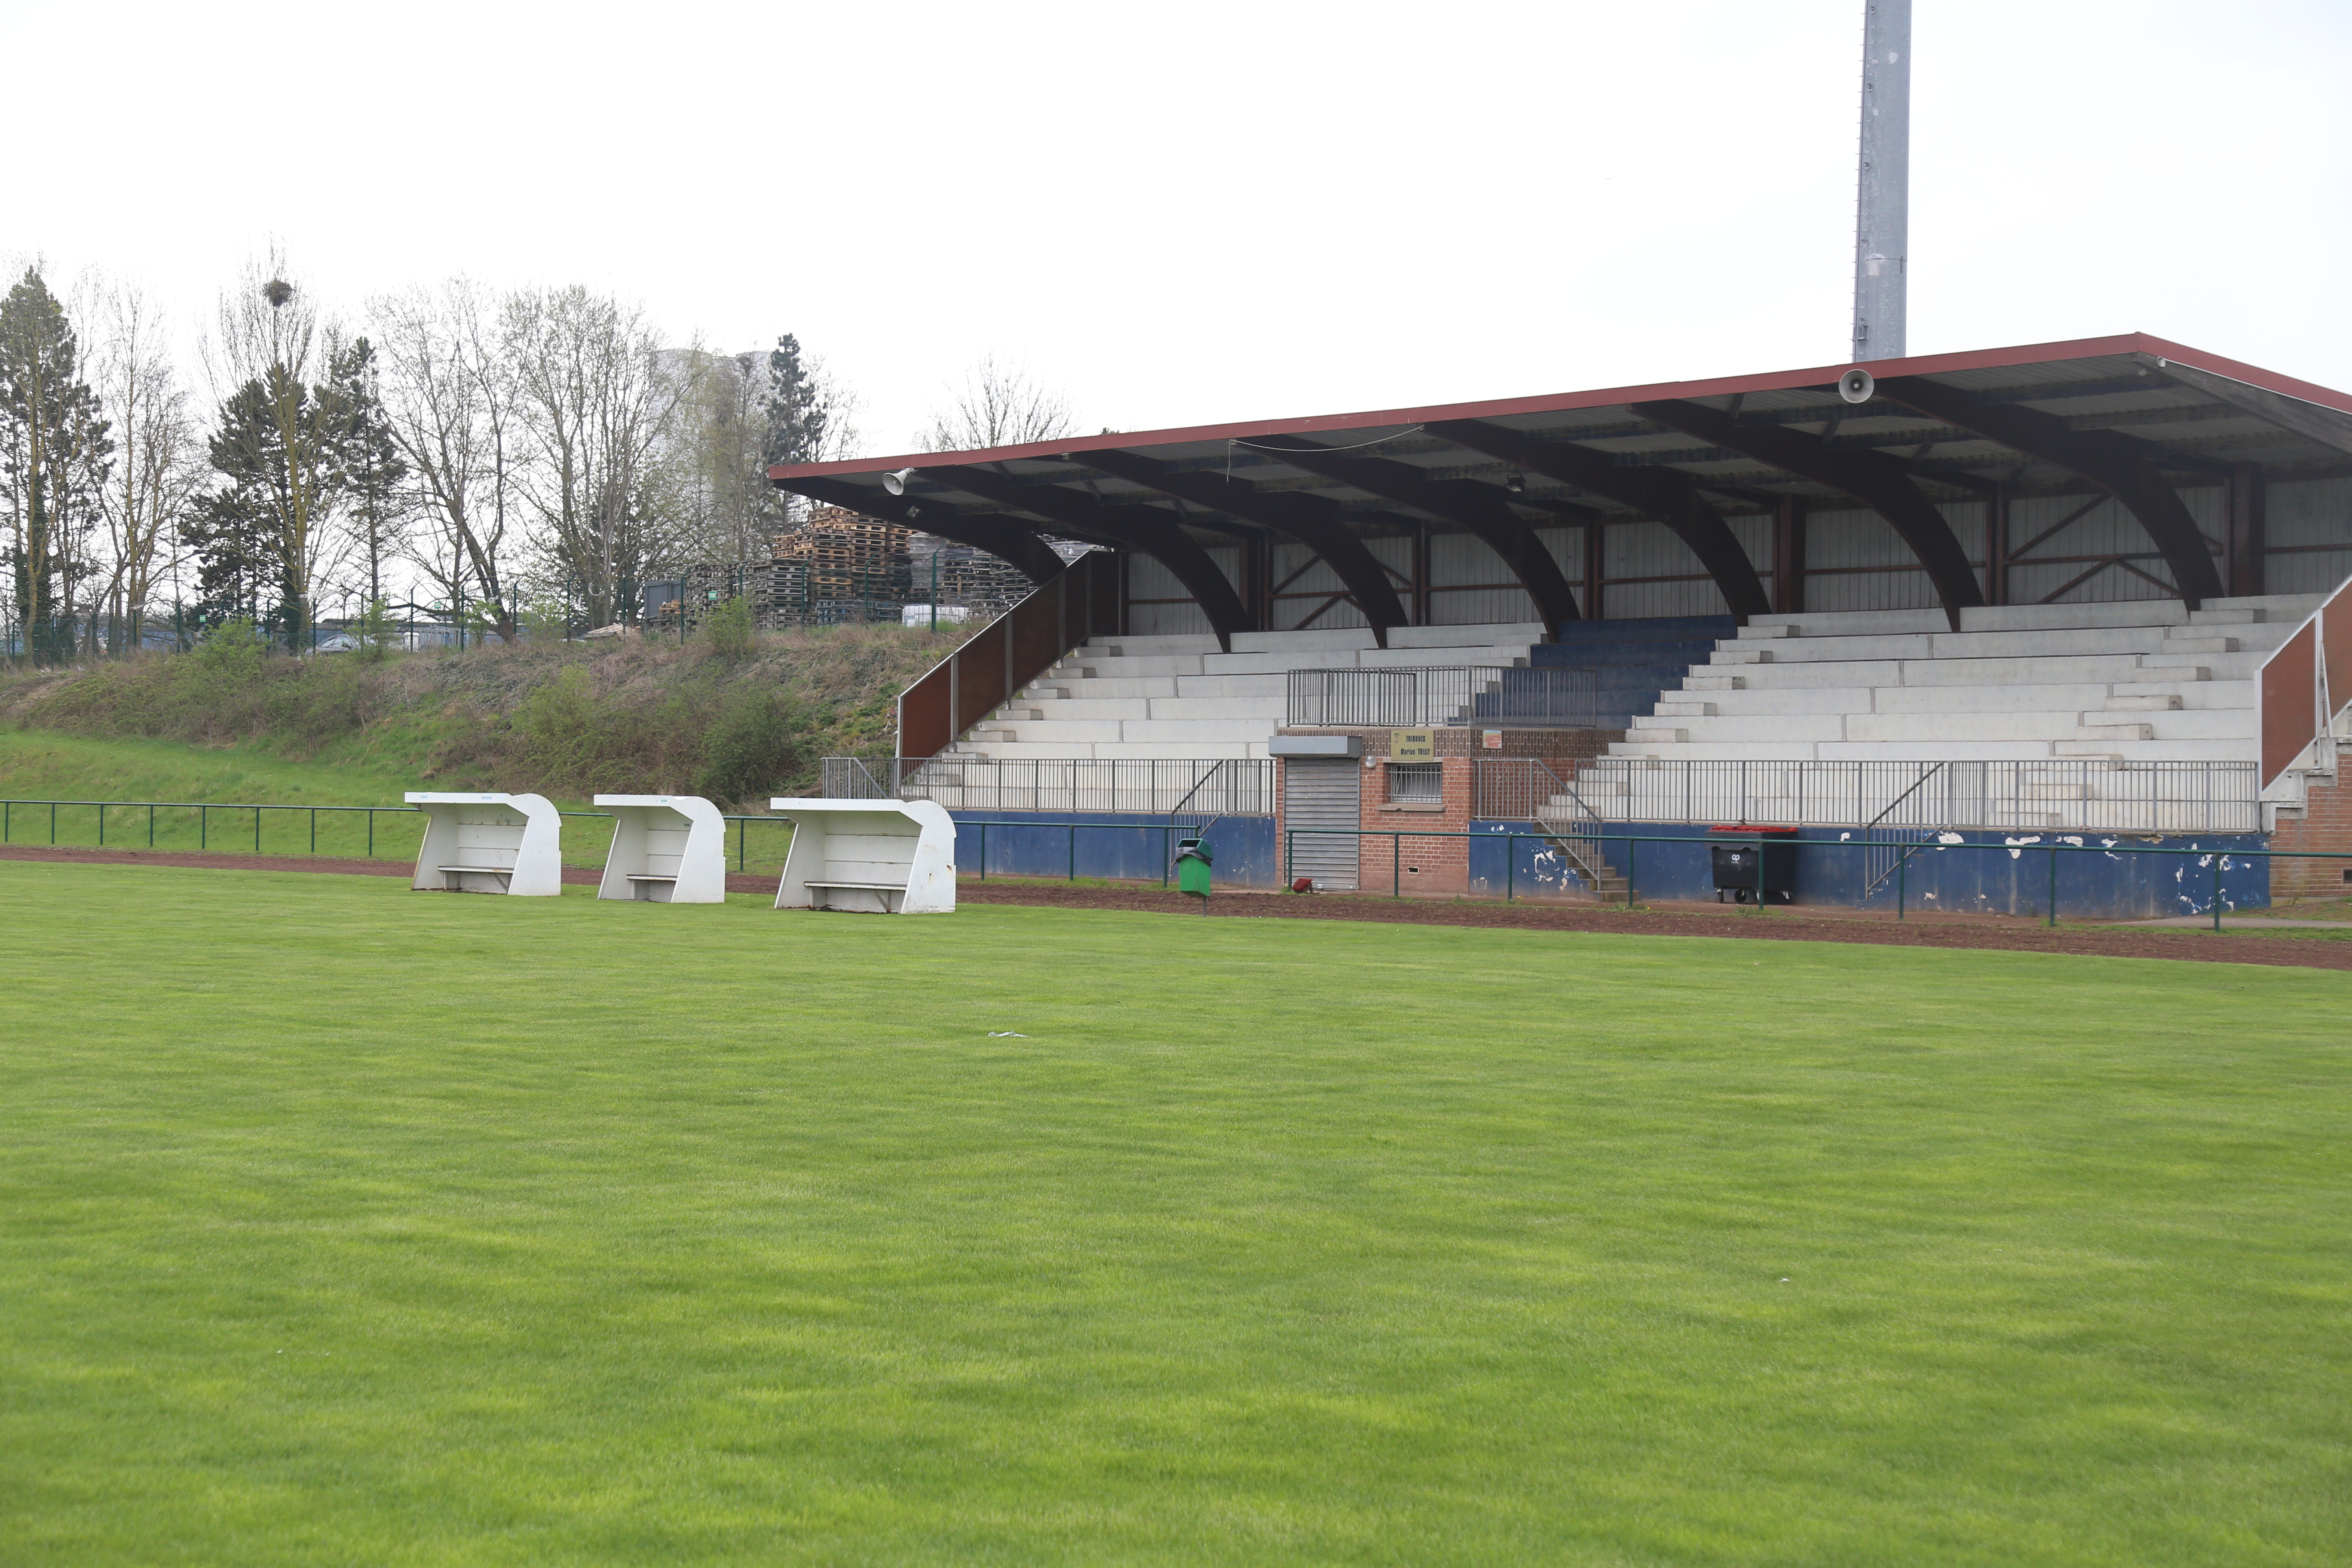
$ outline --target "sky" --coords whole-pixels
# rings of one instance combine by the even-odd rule
[[[13,121],[42,129],[42,157],[12,161],[0,209],[0,259],[39,259],[60,283],[96,268],[147,288],[194,343],[223,286],[273,243],[319,300],[357,324],[371,296],[462,272],[492,286],[581,283],[639,301],[674,341],[740,351],[792,332],[858,394],[865,455],[905,452],[965,368],[990,353],[1066,393],[1084,428],[1136,429],[1490,398],[1837,363],[1848,353],[1862,0],[1637,0],[1475,4],[725,4],[63,5],[0,0]],[[2352,4],[2326,0],[1916,0],[1909,348],[1918,353],[2143,331],[2336,387],[2352,388]]]

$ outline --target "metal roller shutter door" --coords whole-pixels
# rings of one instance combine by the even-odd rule
[[[1360,763],[1351,759],[1288,759],[1283,763],[1285,829],[1340,829],[1351,833],[1360,826]],[[1354,837],[1301,832],[1289,839],[1292,875],[1313,878],[1328,888],[1351,889],[1357,887],[1360,862],[1358,842]]]

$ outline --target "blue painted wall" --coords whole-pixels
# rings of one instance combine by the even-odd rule
[[[2269,860],[2245,852],[2268,847],[2262,835],[2179,835],[2150,838],[2097,835],[1975,832],[1954,835],[1961,843],[1993,846],[1988,848],[1931,847],[1913,857],[1903,878],[1905,900],[1915,910],[2036,915],[2048,909],[2052,855],[2036,852],[2036,845],[2105,847],[2102,854],[2062,853],[2056,856],[2058,908],[2062,918],[2157,918],[2210,912],[2218,858],[2224,910],[2269,905]],[[1622,874],[1630,868],[1636,899],[1706,900],[1715,897],[1706,826],[1612,823],[1603,833],[1677,840],[1629,845],[1621,837],[1604,844],[1608,861]],[[1558,851],[1535,839],[1470,845],[1471,891],[1501,896],[1507,884],[1520,895],[1538,897],[1582,888]],[[1864,888],[1866,850],[1832,847],[1864,836],[1837,828],[1806,828],[1798,837],[1794,902],[1856,906]],[[1527,834],[1526,823],[1474,822],[1473,832]],[[1891,879],[1866,906],[1892,910],[1898,892]],[[2134,847],[2200,851],[2190,855],[2131,854]]]
[[[1147,814],[1066,814],[997,811],[957,816],[957,865],[961,874],[972,875],[982,870],[980,822],[986,820],[986,871],[989,876],[1065,878],[1070,873],[1074,843],[1071,829],[1051,824],[1082,823],[1075,835],[1076,875],[1085,878],[1158,881],[1163,873],[1163,842],[1171,855],[1175,839],[1205,826],[1213,862],[1214,883],[1270,889],[1278,886],[1280,870],[1273,816],[1178,817],[1178,835],[1162,834],[1171,818]]]

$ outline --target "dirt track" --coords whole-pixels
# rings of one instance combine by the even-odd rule
[[[1209,919],[1290,918],[1507,929],[2033,952],[2248,963],[2352,971],[2352,941],[2258,931],[2206,931],[2071,924],[2052,931],[2029,921],[1998,917],[1918,916],[1901,921],[1843,910],[1776,910],[1765,912],[1704,906],[1629,911],[1553,904],[1394,900],[1373,897],[1230,894],[1215,898],[1204,918],[1196,900],[1158,889],[1071,887],[1057,884],[965,880],[959,887],[960,901],[1117,911],[1176,913]],[[16,846],[0,847],[0,859],[355,874],[406,878],[412,871],[407,863],[380,860]],[[767,893],[776,886],[772,874],[730,874],[731,892]],[[599,872],[576,866],[562,872],[565,883],[594,885]]]

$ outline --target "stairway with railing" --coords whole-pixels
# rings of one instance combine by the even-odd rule
[[[1572,783],[1540,759],[1522,759],[1481,762],[1473,773],[1473,817],[1487,821],[1527,822],[1540,833],[1601,904],[1630,903],[1629,879],[1608,862],[1600,834],[1601,820]]]

